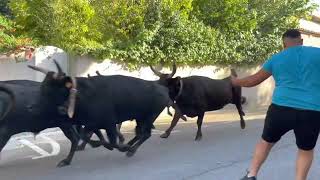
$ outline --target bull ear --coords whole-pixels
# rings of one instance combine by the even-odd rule
[[[178,75],[175,79],[176,86],[177,85],[181,86],[180,85],[181,77],[179,76]]]

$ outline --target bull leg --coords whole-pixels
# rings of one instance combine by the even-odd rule
[[[162,138],[168,138],[170,136],[171,132],[173,129],[177,124],[181,116],[181,114],[179,110],[175,110],[177,111],[175,112],[173,120],[172,120],[169,128],[161,135],[159,136]]]
[[[202,132],[201,128],[204,116],[204,113],[203,113],[199,115],[198,114],[197,124],[198,128],[196,138],[195,139],[196,141],[200,141],[202,138]]]
[[[140,137],[137,142],[138,143],[136,143],[132,146],[130,148],[127,153],[126,152],[127,157],[132,157],[140,146],[148,139],[151,137],[152,125],[153,124],[150,124],[146,125],[146,127],[141,128],[142,132],[141,131],[137,133],[141,133],[136,136],[139,137]]]
[[[246,125],[244,120],[243,116],[245,116],[245,113],[243,112],[242,105],[239,103],[236,104],[236,105],[240,118],[240,124],[242,129],[244,129]]]
[[[131,146],[137,142],[141,137],[142,133],[142,128],[138,123],[135,129],[135,134],[136,134],[134,138],[130,140],[127,144],[130,146]]]
[[[119,144],[123,144],[125,140],[125,139],[123,135],[120,130],[122,125],[122,123],[119,123],[117,126],[117,133],[119,137]]]
[[[58,163],[57,167],[63,167],[69,165],[71,165],[70,164],[72,160],[78,145],[79,139],[76,133],[75,129],[71,128],[61,128],[61,129],[65,135],[71,142],[71,148],[69,153],[66,159],[63,160]]]
[[[109,126],[111,127],[106,128],[107,135],[110,142],[110,145],[115,148],[117,148],[120,152],[124,152],[128,151],[128,150],[130,146],[128,145],[124,145],[120,144],[122,145],[117,144],[117,134],[118,136],[117,130],[117,126],[115,125],[113,126]]]
[[[2,150],[9,140],[11,136],[11,135],[8,131],[10,130],[6,127],[2,127],[0,130],[0,154]]]
[[[176,105],[178,104],[173,104],[172,106],[175,110],[176,111],[180,111],[178,106]],[[187,121],[187,118],[183,115],[180,116],[180,117],[182,120]],[[169,112],[169,107],[168,110]],[[171,116],[172,116],[172,115],[171,114]]]
[[[167,114],[171,116],[172,117],[173,116],[172,113],[171,113],[169,108],[171,107],[169,106],[167,106]]]
[[[86,136],[88,133],[92,133],[85,128],[84,129],[85,135],[81,134],[81,139],[82,139],[86,142],[88,143],[94,148],[98,147],[102,145],[106,148],[110,150],[113,150],[113,147],[107,142],[106,141],[103,136],[100,130],[95,130],[93,131],[98,137],[100,141],[92,140],[91,141],[90,137]]]
[[[84,150],[86,145],[87,145],[88,142],[83,140],[82,141],[82,142],[79,146],[78,144],[77,151],[83,151]],[[80,132],[81,133],[85,136],[86,136],[87,139],[90,139],[92,137],[93,133],[94,132],[87,132],[86,134],[82,128],[82,130],[80,130],[84,132]],[[94,147],[91,143],[90,145],[93,147]]]
[[[112,142],[111,144],[106,141],[103,135],[100,130],[95,130],[97,131],[94,131],[96,135],[97,135],[100,140],[101,141],[97,144],[101,144],[102,143],[104,147],[110,150],[113,150]]]

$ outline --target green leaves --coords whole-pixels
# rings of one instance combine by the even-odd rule
[[[169,66],[174,59],[178,64],[193,66],[216,65],[226,66],[231,65],[255,64],[265,60],[271,54],[279,50],[281,46],[280,37],[284,30],[290,27],[297,27],[298,19],[307,15],[315,7],[306,0],[275,0],[271,1],[257,0],[132,0],[11,0],[10,8],[13,13],[16,26],[16,35],[21,35],[32,37],[34,41],[42,45],[53,45],[64,49],[68,52],[77,55],[90,55],[100,60],[108,58],[123,64],[132,69],[138,68],[143,65],[163,63]],[[7,44],[11,44],[7,39]]]
[[[12,21],[1,15],[0,16],[0,53],[7,53],[12,52],[19,48],[20,47],[28,45],[32,45],[35,43],[31,41],[31,39],[21,35],[17,35],[16,30],[16,26]]]

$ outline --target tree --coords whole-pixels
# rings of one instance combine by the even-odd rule
[[[306,0],[276,0],[270,1],[258,0],[132,0],[33,0],[11,0],[10,5],[17,27],[17,34],[32,37],[39,45],[53,45],[61,48],[75,55],[90,55],[99,59],[108,58],[118,62],[126,64],[130,68],[137,68],[144,65],[162,62],[168,66],[174,59],[181,65],[192,65],[196,66],[211,65],[230,65],[255,64],[264,60],[273,53],[279,50],[280,46],[279,35],[286,29],[290,27],[297,27],[297,20],[307,15],[315,7]]]
[[[9,19],[1,15],[0,16],[0,53],[5,53],[9,54],[18,52],[19,51],[23,48],[34,44],[30,38],[21,35],[17,35],[16,32],[16,27],[14,23]]]

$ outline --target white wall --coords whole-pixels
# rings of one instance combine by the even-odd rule
[[[72,61],[71,70],[72,68],[72,75],[79,76],[87,77],[87,73],[92,76],[96,75],[97,70],[104,75],[111,75],[118,74],[132,76],[148,80],[157,80],[158,78],[150,69],[149,67],[142,68],[138,71],[129,72],[123,68],[119,65],[112,63],[108,60],[106,60],[100,63],[95,62],[93,59],[86,57],[80,57]],[[270,78],[260,85],[256,87],[252,88],[243,88],[243,95],[247,98],[248,102],[245,106],[247,110],[253,110],[262,106],[266,106],[270,104],[273,90],[274,86],[274,82],[272,78]],[[215,71],[217,68],[213,66],[208,66],[201,68],[191,68],[187,67],[183,68],[178,68],[177,71],[176,76],[184,77],[194,75],[206,76],[212,78],[220,79],[226,77],[230,75],[229,69],[221,69],[216,72]],[[242,68],[236,69],[236,70],[240,78],[254,73],[260,69],[260,67],[253,68]],[[165,72],[170,72],[170,68],[165,68],[160,71]],[[227,108],[234,108],[233,104],[226,107]]]
[[[4,55],[0,56],[0,81],[9,80],[25,79],[30,80],[34,80],[35,78],[35,73],[33,73],[31,69],[27,68],[27,66],[28,64],[33,65],[35,64],[34,60],[29,61],[20,63],[16,63],[15,59],[12,57],[8,57]]]
[[[27,68],[27,64],[35,65],[55,71],[57,70],[52,60],[56,59],[66,73],[76,76],[82,76],[86,77],[88,73],[92,76],[96,75],[97,70],[104,75],[109,75],[118,74],[137,77],[148,80],[156,80],[159,78],[153,74],[149,67],[142,68],[138,71],[129,72],[120,66],[108,60],[98,63],[93,59],[86,57],[72,57],[68,55],[60,49],[50,46],[38,48],[32,60],[27,62],[16,63],[14,59],[5,57],[0,57],[0,80],[22,79],[26,79],[38,81],[43,81],[44,75],[40,73]],[[246,111],[251,110],[270,104],[274,83],[272,77],[258,87],[250,88],[243,88],[243,96],[247,97],[248,102],[245,106]],[[221,69],[215,72],[217,68],[213,66],[208,66],[201,68],[192,68],[186,67],[177,69],[176,76],[186,77],[185,76],[197,75],[206,76],[212,78],[220,79],[230,75],[229,69]],[[240,77],[252,74],[257,71],[259,67],[254,68],[245,68],[235,69]],[[170,68],[163,68],[161,72],[170,72]],[[235,109],[234,105],[228,105],[226,109],[230,108]]]

